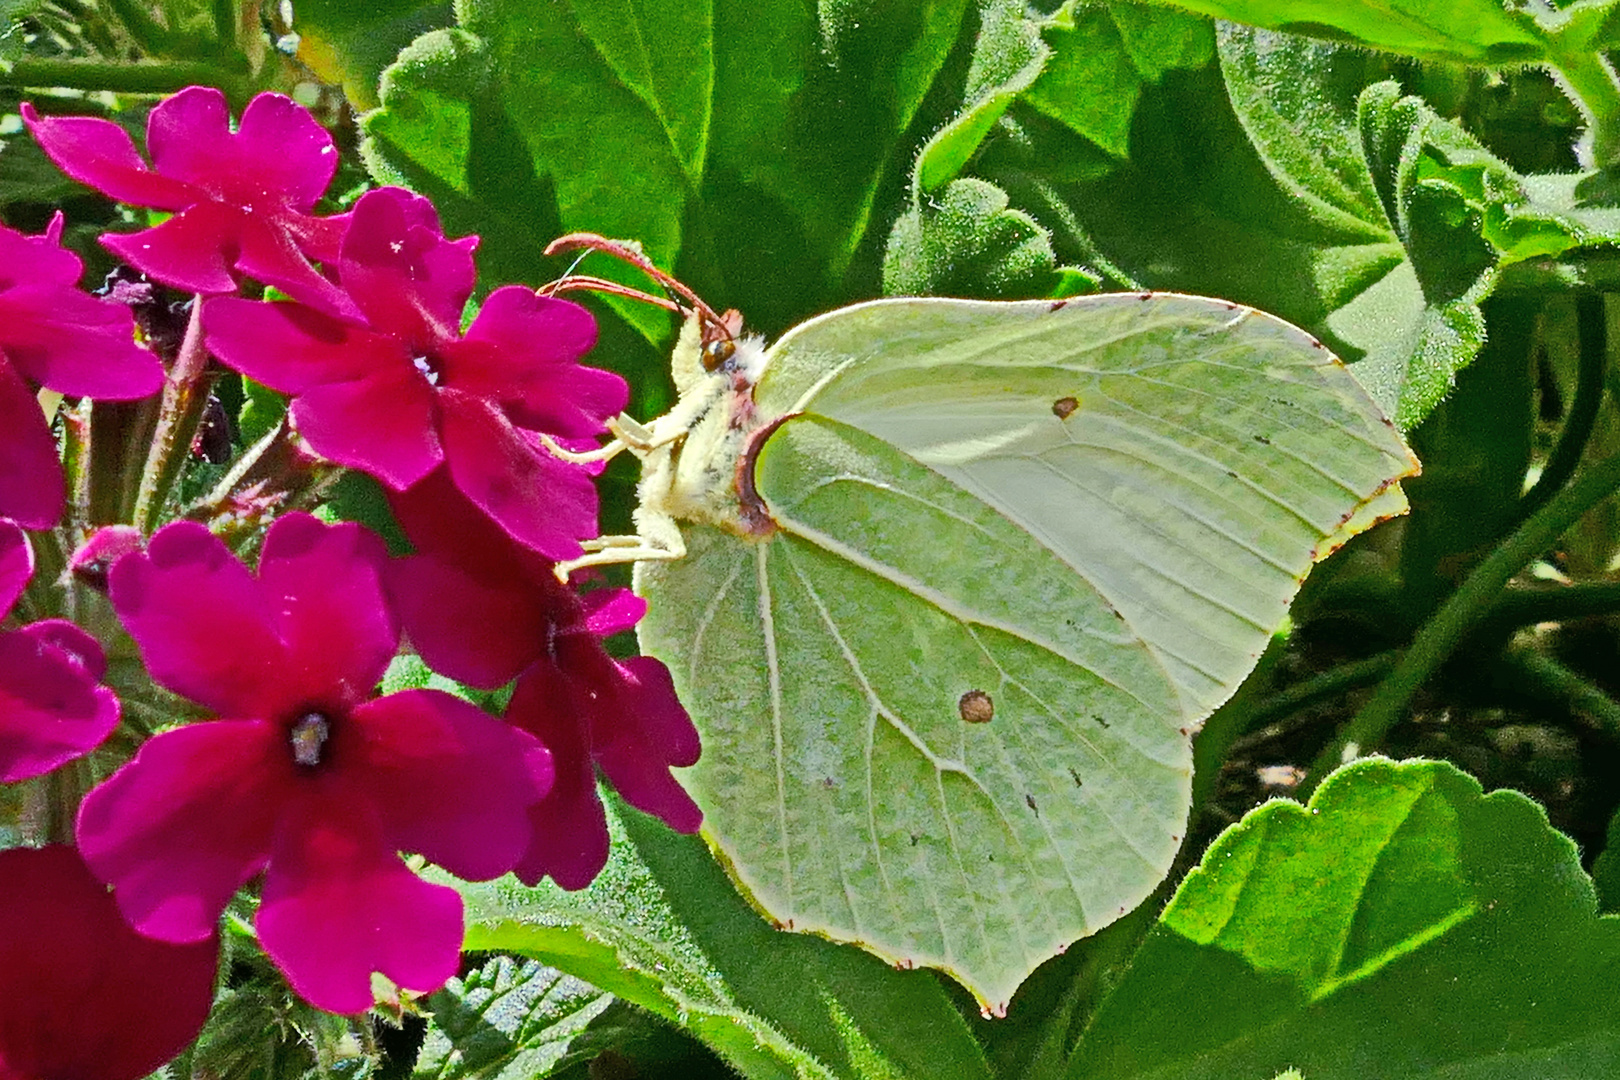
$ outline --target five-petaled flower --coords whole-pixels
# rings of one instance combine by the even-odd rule
[[[474,285],[473,239],[446,240],[430,202],[401,189],[368,191],[356,204],[337,266],[341,283],[364,314],[364,325],[346,323],[300,304],[255,302],[234,298],[210,300],[202,313],[208,348],[225,364],[292,398],[291,415],[296,429],[319,455],[369,473],[397,492],[443,465],[461,492],[516,540],[554,560],[578,555],[580,538],[596,534],[596,495],[590,472],[545,451],[538,434],[575,442],[596,436],[627,401],[627,386],[617,375],[576,363],[595,342],[596,326],[588,312],[574,304],[512,285],[491,292],[463,336],[460,316]]]
[[[133,318],[126,306],[92,297],[78,288],[83,263],[60,245],[62,218],[58,213],[42,236],[28,236],[0,226],[0,514],[30,528],[50,528],[62,517],[65,481],[55,442],[35,391],[39,386],[72,396],[127,401],[150,396],[162,388],[163,372],[158,358],[135,343]]]
[[[203,940],[236,890],[262,869],[265,875],[256,924],[262,946],[307,1001],[333,1012],[356,1012],[371,1006],[373,970],[410,990],[434,991],[456,972],[462,935],[461,900],[455,890],[418,879],[396,852],[415,852],[470,881],[493,878],[515,867],[530,844],[529,808],[547,792],[553,775],[549,755],[538,740],[445,693],[423,689],[376,697],[373,690],[397,648],[398,630],[379,583],[384,554],[379,538],[351,523],[328,526],[305,514],[289,514],[269,528],[255,577],[203,526],[181,521],[157,531],[145,551],[125,556],[111,569],[110,598],[155,681],[215,712],[218,718],[165,731],[144,744],[133,760],[85,797],[78,820],[78,840],[86,861],[114,890],[119,906],[138,931],[172,943]]]
[[[551,751],[557,775],[552,791],[530,813],[536,827],[531,846],[515,872],[530,884],[549,874],[564,888],[583,888],[600,872],[608,857],[608,832],[594,777],[598,766],[626,801],[686,833],[698,829],[702,813],[669,771],[696,763],[700,752],[698,733],[675,695],[668,669],[654,657],[611,658],[602,639],[631,628],[644,612],[646,603],[623,589],[600,589],[581,597],[557,581],[547,561],[522,548],[476,515],[438,473],[390,500],[396,516],[418,552],[389,564],[387,581],[409,638],[431,668],[472,685],[493,688],[520,677],[505,719],[539,737]]]
[[[15,782],[42,775],[95,749],[114,731],[120,719],[119,701],[111,690],[98,684],[107,664],[98,641],[69,620],[49,618],[15,630],[0,632],[0,783]],[[9,613],[33,572],[32,553],[24,533],[13,523],[0,518],[0,620]]]
[[[347,222],[346,214],[319,218],[309,213],[333,177],[339,160],[330,135],[300,106],[282,94],[261,93],[248,104],[233,134],[225,95],[213,88],[189,87],[158,104],[148,116],[146,144],[153,165],[143,162],[128,133],[114,122],[88,117],[43,117],[27,102],[20,107],[29,129],[49,157],[69,176],[125,203],[173,213],[163,224],[137,233],[105,233],[101,243],[125,261],[162,283],[197,294],[230,293],[238,286],[233,270],[334,314],[356,315],[347,296],[314,268],[310,261],[335,259]]]
[[[0,1078],[7,1080],[139,1080],[179,1053],[201,1030],[213,998],[218,942],[213,936],[182,946],[139,936],[120,915],[111,896],[71,847],[0,850],[0,1019]]]

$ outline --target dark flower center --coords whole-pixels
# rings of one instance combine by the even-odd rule
[[[289,737],[292,747],[294,761],[300,766],[314,767],[320,764],[322,757],[322,750],[330,735],[330,723],[323,714],[312,711],[301,716],[292,726]]]

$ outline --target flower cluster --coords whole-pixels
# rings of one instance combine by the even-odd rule
[[[233,131],[223,95],[192,87],[150,111],[144,160],[124,128],[100,119],[22,114],[36,140],[65,173],[121,202],[168,215],[150,229],[102,236],[103,246],[154,283],[197,295],[180,361],[143,346],[128,306],[79,291],[82,264],[60,247],[60,218],[41,236],[0,235],[0,552],[0,636],[0,782],[27,781],[75,761],[77,817],[64,846],[0,852],[0,979],[27,980],[41,963],[36,937],[7,931],[36,919],[71,920],[106,950],[111,980],[94,993],[148,1001],[164,1022],[121,1008],[130,1036],[115,1068],[58,1067],[39,1047],[70,1045],[82,1007],[31,1020],[38,1032],[0,1021],[0,1076],[139,1076],[185,1045],[206,1013],[221,914],[245,887],[255,895],[257,941],[305,1000],[336,1013],[369,1008],[374,972],[411,991],[434,991],[457,970],[462,931],[460,894],[416,875],[403,852],[471,881],[507,874],[583,888],[609,856],[598,771],[633,805],[689,832],[701,816],[670,770],[696,762],[699,741],[662,664],[649,658],[613,659],[602,642],[638,621],[645,605],[623,589],[576,593],[552,572],[597,533],[594,472],[547,447],[591,448],[628,397],[622,378],[579,362],[595,343],[596,324],[582,307],[514,285],[493,290],[462,326],[475,285],[475,237],[449,239],[429,201],[398,188],[368,190],[344,215],[315,214],[337,164],[332,139],[301,107],[273,93],[254,98]],[[390,558],[378,536],[355,523],[329,523],[277,503],[263,464],[222,497],[259,506],[269,527],[217,536],[196,510],[143,536],[129,518],[105,520],[92,496],[98,478],[65,476],[49,421],[58,393],[86,424],[99,417],[80,400],[142,402],[156,429],[181,422],[206,388],[206,357],[290,399],[279,461],[320,461],[366,473],[380,483],[414,553]],[[436,690],[376,691],[403,643],[439,672],[476,689],[514,688],[503,717]],[[117,693],[174,710],[166,722],[121,725],[102,643],[145,669],[117,681]],[[38,580],[27,528],[63,553],[79,548],[61,579]],[[71,989],[27,981],[43,1010]],[[227,542],[258,549],[253,570]],[[254,298],[267,285],[286,299]]]

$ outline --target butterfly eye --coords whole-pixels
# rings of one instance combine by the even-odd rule
[[[729,339],[720,339],[705,343],[702,349],[702,364],[705,370],[709,372],[715,371],[723,364],[732,357],[735,351],[735,343]]]

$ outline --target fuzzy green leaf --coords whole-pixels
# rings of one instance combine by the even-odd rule
[[[934,981],[922,972],[898,972],[857,950],[770,929],[740,898],[698,839],[678,836],[616,803],[609,809],[614,855],[598,880],[580,893],[567,893],[546,883],[532,890],[510,881],[458,886],[467,899],[468,933],[465,948],[526,955],[605,989],[684,1028],[749,1076],[888,1080],[892,1077],[988,1078],[988,1069],[960,1016]]]
[[[1462,63],[1511,64],[1535,61],[1546,56],[1548,33],[1531,14],[1529,5],[1517,11],[1495,0],[1175,0],[1174,5],[1216,18],[1414,56],[1425,59]],[[1171,0],[1149,0],[1168,4]]]
[[[1594,892],[1569,839],[1551,829],[1541,808],[1513,791],[1484,794],[1476,781],[1445,763],[1369,760],[1347,767],[1326,782],[1307,807],[1281,800],[1253,811],[1209,848],[1089,1027],[1070,1066],[1069,1079],[1154,1077],[1160,1080],[1269,1076],[1291,1067],[1312,1080],[1358,1080],[1371,1075],[1558,1080],[1610,1075],[1620,1066],[1620,1019],[1614,1008],[1613,972],[1620,963],[1620,921],[1596,916]]]

